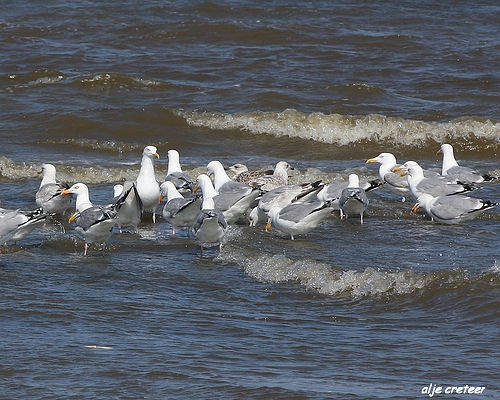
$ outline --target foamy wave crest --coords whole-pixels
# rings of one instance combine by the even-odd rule
[[[412,271],[391,272],[385,271],[378,271],[370,267],[361,272],[351,270],[345,271],[311,259],[294,260],[285,256],[266,254],[261,254],[256,257],[244,256],[239,249],[233,248],[227,249],[219,257],[226,261],[234,261],[240,265],[248,275],[261,282],[279,283],[286,282],[296,282],[310,289],[326,295],[349,296],[356,298],[360,297],[387,294],[408,294],[421,289],[428,285],[433,280],[430,275],[416,273]]]
[[[426,273],[418,273],[412,270],[398,271],[383,271],[368,267],[362,271],[350,270],[346,271],[312,259],[307,258],[296,260],[280,255],[261,253],[257,256],[246,254],[243,249],[228,245],[219,256],[219,260],[235,262],[251,277],[261,282],[274,283],[295,282],[307,288],[322,294],[332,296],[346,296],[354,298],[380,296],[403,295],[435,290],[444,287],[459,287],[464,284],[471,285],[482,282],[498,285],[499,272],[497,263],[487,271],[476,277],[470,277],[464,270],[458,269],[434,271]]]
[[[295,137],[344,146],[357,143],[371,142],[382,143],[390,142],[391,146],[418,147],[430,141],[440,143],[447,141],[466,144],[470,147],[470,143],[480,142],[487,147],[497,147],[500,143],[500,123],[495,123],[489,120],[482,120],[466,117],[446,122],[429,122],[377,115],[355,116],[348,115],[316,113],[306,114],[290,108],[282,112],[267,112],[259,111],[248,113],[227,114],[223,113],[192,111],[177,111],[176,114],[186,119],[187,123],[191,125],[226,130],[233,129],[247,131],[256,134],[270,134],[278,137],[282,136]]]

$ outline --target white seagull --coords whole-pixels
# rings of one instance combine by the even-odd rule
[[[409,187],[407,178],[396,172],[393,172],[393,169],[400,166],[397,162],[395,156],[391,153],[380,153],[377,157],[371,158],[366,161],[368,163],[380,163],[379,171],[379,176],[387,188],[393,193],[401,197],[401,201],[405,203],[405,199],[411,194]]]
[[[49,214],[43,212],[39,209],[32,211],[10,210],[0,208],[0,243],[6,244],[9,242],[16,242],[23,239],[36,228],[44,224]]]
[[[403,175],[407,174],[408,184],[413,197],[416,199],[425,194],[429,194],[435,197],[445,195],[462,194],[477,189],[477,187],[471,184],[465,184],[455,183],[455,179],[449,179],[446,177],[441,176],[435,177],[425,177],[422,168],[417,162],[412,161],[408,161],[401,166],[394,169],[395,172],[402,171]]]
[[[62,182],[60,183],[56,181],[56,170],[53,164],[46,163],[42,165],[42,179],[38,190],[35,196],[36,205],[41,208],[43,213],[59,214],[64,215],[71,204],[72,196],[63,196],[62,191],[70,187],[67,184]]]
[[[308,233],[319,225],[319,223],[325,219],[331,214],[332,210],[329,205],[319,200],[313,202],[301,203],[294,203],[282,208],[278,206],[273,206],[268,213],[268,221],[266,225],[266,232],[273,226],[285,234],[290,234],[291,240],[294,240],[296,235],[303,235]]]
[[[259,189],[254,189],[249,193],[239,190],[222,192],[220,193],[216,191],[210,178],[206,174],[202,174],[197,177],[197,182],[194,189],[195,194],[200,187],[203,197],[212,197],[215,203],[215,207],[222,212],[228,224],[233,224],[248,211],[251,205],[260,193]]]
[[[76,194],[76,213],[70,217],[69,222],[76,222],[75,232],[83,238],[85,242],[84,249],[84,256],[87,255],[88,248],[90,243],[105,244],[107,240],[111,237],[113,229],[116,223],[116,205],[102,206],[95,206],[90,202],[88,187],[82,183],[77,183],[62,192],[63,195]]]
[[[191,229],[196,237],[200,240],[201,244],[200,250],[203,257],[203,244],[208,243],[219,243],[219,252],[222,248],[222,239],[226,232],[228,225],[221,211],[216,208],[214,201],[211,197],[204,197],[203,198],[202,208],[198,213]]]
[[[348,184],[346,188],[342,190],[341,195],[339,199],[339,205],[341,210],[345,215],[346,221],[349,216],[356,215],[360,215],[360,223],[363,224],[363,215],[369,204],[368,198],[364,189],[359,186],[359,179],[358,175],[354,174],[350,174]]]
[[[442,144],[438,153],[443,155],[441,175],[453,178],[458,182],[463,183],[479,183],[496,179],[496,177],[493,177],[487,174],[482,174],[479,172],[468,167],[460,166],[459,165],[454,156],[454,152],[453,147],[449,144]]]
[[[326,184],[320,192],[318,192],[318,198],[324,202],[329,202],[331,207],[335,210],[341,210],[339,204],[341,195],[343,190],[349,185],[348,181],[343,181],[330,184]],[[362,189],[367,193],[374,190],[378,188],[383,184],[379,179],[368,182],[360,182],[359,184]]]
[[[163,196],[167,199],[162,211],[164,219],[172,226],[172,236],[175,236],[176,228],[187,227],[192,227],[201,208],[201,196],[184,198],[184,196],[178,191],[173,182],[169,181],[164,181],[160,187]]]
[[[207,166],[208,173],[214,177],[214,189],[218,192],[218,197],[213,196],[217,208],[223,212],[228,224],[233,224],[246,213],[249,212],[255,201],[261,193],[259,188],[252,187],[246,184],[232,180],[227,174],[222,165],[219,161],[211,161]]]
[[[186,173],[182,171],[180,164],[180,159],[179,154],[177,150],[172,149],[167,152],[168,158],[168,168],[166,177],[164,181],[169,181],[173,183],[178,191],[185,196],[193,192],[194,184],[190,176]]]
[[[302,202],[302,203],[316,201],[318,193],[324,186],[320,181],[315,181],[317,182],[282,186],[271,190],[263,195],[259,200],[257,206],[252,209],[249,216],[251,226],[255,226],[260,222],[266,222],[268,219],[268,213],[272,207],[276,207],[283,208],[290,204]]]
[[[457,224],[461,222],[472,220],[485,211],[500,204],[491,201],[474,198],[462,195],[446,196],[442,196],[434,197],[429,194],[423,194],[417,199],[417,203],[412,207],[412,212],[415,213],[419,207],[422,207],[427,215],[433,220],[447,224]]]
[[[143,204],[144,211],[151,212],[153,223],[155,223],[156,219],[155,211],[157,206],[160,202],[160,188],[155,176],[154,167],[154,158],[159,158],[156,146],[146,146],[144,149],[141,164],[140,171],[135,183],[140,197]]]
[[[143,209],[142,201],[137,190],[135,183],[130,181],[125,181],[123,185],[114,185],[114,196],[112,204],[116,204],[116,209],[117,213],[116,218],[116,225],[120,233],[122,233],[122,229],[126,227],[131,227],[133,233],[137,233],[137,228],[142,219]]]

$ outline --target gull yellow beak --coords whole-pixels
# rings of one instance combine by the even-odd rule
[[[366,163],[373,163],[377,162],[377,160],[373,158],[371,158],[367,160]]]
[[[417,203],[412,207],[411,212],[414,214],[416,214],[419,208],[419,204]]]
[[[398,172],[402,171],[401,173],[400,175],[402,176],[406,176],[407,175],[407,171],[403,171],[402,172],[403,167],[401,166],[399,166],[392,169],[393,172]]]
[[[199,185],[198,184],[194,184],[196,185],[193,187],[193,194],[196,194],[199,189]]]
[[[67,195],[72,193],[68,190],[70,189],[66,189],[62,191],[61,194],[62,195]]]
[[[160,157],[158,153],[156,153],[158,152],[154,153],[154,157],[158,158],[159,160]]]
[[[68,223],[71,223],[75,221],[79,215],[79,213],[74,213],[76,214],[71,215],[68,221],[70,222]]]
[[[269,231],[271,228],[271,222],[269,219],[268,221],[265,228],[266,232],[270,232]]]

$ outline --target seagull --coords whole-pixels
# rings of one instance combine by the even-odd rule
[[[348,185],[348,181],[343,181],[324,185],[323,189],[318,193],[318,198],[324,202],[330,202],[330,206],[335,210],[341,210],[339,202],[342,192]],[[376,189],[380,187],[383,183],[377,179],[367,182],[360,182],[359,184],[362,189],[367,193]]]
[[[442,144],[437,154],[442,154],[443,156],[441,175],[453,178],[458,182],[463,183],[480,183],[486,181],[496,180],[497,178],[487,174],[483,174],[469,167],[459,166],[454,156],[454,152],[453,147],[449,144]]]
[[[137,233],[137,228],[142,219],[143,209],[142,202],[134,182],[129,181],[125,181],[123,185],[114,185],[114,197],[112,203],[117,205],[116,208],[117,214],[115,220],[120,233],[124,227],[133,227],[133,233]]]
[[[181,227],[192,227],[201,208],[201,196],[185,198],[178,190],[173,182],[169,181],[164,181],[160,187],[162,194],[167,200],[167,201],[163,208],[163,217],[172,227],[172,236],[175,236],[175,229]]]
[[[179,154],[177,150],[172,149],[167,152],[168,158],[168,168],[166,177],[164,181],[170,181],[174,184],[176,188],[182,195],[187,195],[193,192],[194,184],[190,176],[186,173],[182,171],[180,164],[179,158]]]
[[[251,226],[255,226],[260,222],[264,222],[268,220],[268,213],[272,207],[276,206],[280,208],[283,208],[292,203],[297,202],[310,202],[316,200],[318,193],[324,186],[320,181],[315,181],[317,182],[282,186],[271,190],[268,192],[263,194],[259,201],[257,206],[252,209],[249,216]]]
[[[0,208],[0,243],[8,244],[6,242],[17,242],[23,239],[36,228],[44,224],[49,214],[45,213],[40,209],[37,209],[32,211],[10,210]]]
[[[393,168],[399,167],[401,164],[397,164],[396,157],[391,153],[380,153],[377,157],[368,159],[366,163],[380,163],[379,172],[379,177],[388,189],[393,193],[401,197],[401,201],[405,202],[406,198],[411,194],[409,187],[407,178],[403,176],[399,173],[393,172]]]
[[[249,183],[250,186],[258,186],[262,192],[267,192],[271,190],[288,184],[288,171],[294,169],[287,161],[281,161],[276,164],[274,171],[272,175],[264,175],[256,178]]]
[[[247,166],[241,163],[237,163],[229,167],[229,170],[234,173],[233,180],[244,183],[249,184],[259,177],[271,175],[275,172],[273,170],[269,170],[249,171]]]
[[[72,196],[62,196],[62,191],[70,187],[65,182],[58,183],[56,180],[56,170],[53,164],[46,163],[42,165],[42,179],[38,190],[35,196],[36,205],[41,208],[43,213],[58,214],[64,215],[71,204]]]
[[[155,209],[160,202],[160,191],[158,182],[156,181],[154,169],[154,158],[159,158],[156,146],[146,146],[144,149],[141,164],[140,171],[135,183],[138,192],[143,204],[144,211],[151,212],[153,223],[156,221]]]
[[[359,183],[359,179],[358,175],[354,174],[349,174],[349,181],[347,187],[343,189],[339,200],[339,205],[341,210],[345,216],[347,221],[348,216],[353,215],[360,215],[360,223],[363,224],[363,214],[367,208],[369,204],[368,198],[364,189],[360,188]]]
[[[248,194],[246,190],[225,191],[220,193],[216,191],[209,177],[205,174],[202,174],[197,177],[197,184],[195,185],[194,192],[196,193],[199,187],[202,191],[203,197],[212,197],[215,203],[216,208],[222,212],[227,223],[229,224],[233,224],[246,213],[247,213],[255,199],[261,194],[258,188],[252,188]]]
[[[477,187],[471,184],[461,184],[442,176],[434,177],[425,177],[422,168],[417,162],[412,161],[408,161],[401,166],[394,169],[395,172],[402,171],[402,175],[407,175],[409,186],[412,196],[416,199],[423,194],[430,194],[434,197],[446,195],[462,194],[477,189]]]
[[[214,188],[218,194],[214,199],[216,207],[222,211],[228,224],[232,224],[249,211],[257,198],[261,193],[259,188],[252,187],[246,184],[232,180],[227,174],[219,161],[211,161],[207,166],[208,173],[214,176]],[[205,197],[205,192],[202,193]]]
[[[313,202],[299,203],[294,203],[282,208],[278,206],[273,206],[268,213],[268,221],[266,225],[266,232],[273,226],[285,234],[290,234],[291,240],[295,240],[295,235],[301,235],[306,234],[318,226],[320,222],[327,218],[331,214],[332,210],[328,203],[317,200]]]
[[[442,196],[434,197],[429,194],[423,194],[417,199],[417,203],[412,207],[412,212],[416,213],[418,208],[422,207],[431,219],[446,224],[457,224],[464,221],[468,221],[475,218],[485,211],[498,205],[499,203],[461,195],[447,196]]]
[[[85,240],[84,251],[84,256],[87,256],[89,243],[93,243],[104,244],[111,237],[113,229],[116,223],[116,204],[105,206],[94,206],[90,200],[88,187],[82,183],[77,183],[62,192],[63,195],[76,194],[76,213],[69,218],[69,223],[76,222],[75,232],[81,236]]]
[[[198,213],[191,229],[196,237],[200,240],[201,243],[200,250],[203,257],[203,244],[208,243],[219,243],[219,252],[222,248],[222,239],[226,232],[228,225],[221,211],[216,208],[213,198],[203,196],[203,201],[201,209]]]

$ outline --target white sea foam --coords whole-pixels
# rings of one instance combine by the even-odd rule
[[[243,130],[256,134],[269,134],[279,137],[284,136],[310,139],[320,142],[335,144],[343,146],[366,141],[385,142],[390,142],[396,145],[412,147],[420,146],[427,141],[443,142],[447,140],[481,140],[489,142],[496,146],[500,141],[500,123],[495,123],[489,120],[481,120],[465,117],[446,122],[430,122],[406,119],[373,114],[362,116],[317,113],[306,114],[293,109],[288,109],[282,112],[265,112],[261,111],[231,114],[225,113],[190,111],[177,111],[176,114],[186,119],[187,123],[191,125],[223,130],[236,129]]]
[[[285,256],[262,253],[257,256],[244,256],[240,249],[233,248],[226,250],[224,255],[219,256],[225,260],[236,261],[248,275],[259,281],[273,283],[296,282],[310,290],[314,290],[321,294],[330,295],[350,296],[354,298],[377,295],[390,294],[406,294],[414,292],[423,288],[434,280],[430,274],[420,274],[413,271],[380,271],[368,266],[362,271],[350,270],[346,271],[308,258],[298,260],[294,260]]]

